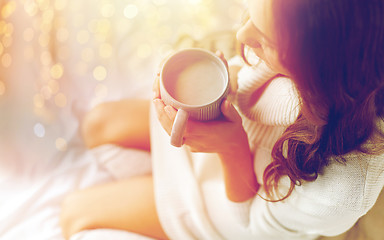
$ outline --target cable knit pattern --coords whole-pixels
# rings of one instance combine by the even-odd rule
[[[273,203],[264,200],[258,195],[248,201],[241,203],[230,202],[226,196],[220,159],[216,154],[192,153],[186,148],[175,148],[170,145],[168,136],[152,116],[151,132],[154,182],[155,180],[156,202],[159,216],[166,232],[171,239],[234,239],[251,240],[255,239],[270,240],[314,240],[320,235],[331,236],[339,234],[347,230],[373,206],[384,184],[384,155],[372,156],[354,152],[345,156],[347,163],[343,164],[333,161],[325,168],[316,181],[305,183],[296,187],[291,196],[283,202]],[[274,144],[284,131],[286,127],[294,122],[299,112],[298,96],[291,80],[284,77],[278,77],[262,62],[257,68],[244,66],[239,73],[237,100],[237,108],[242,116],[244,128],[247,132],[255,163],[255,172],[258,180],[262,185],[262,176],[265,168],[271,161],[271,151]],[[273,77],[256,104],[251,104],[252,93]],[[290,183],[284,178],[279,189],[286,189]],[[263,195],[263,187],[258,194]]]
[[[296,91],[292,82],[289,78],[276,76],[277,74],[270,69],[264,62],[260,62],[257,67],[245,66],[242,68],[238,74],[238,81],[237,104],[242,114],[251,120],[264,124],[276,126],[287,126],[293,123],[297,116],[299,111],[299,103]],[[273,79],[268,86],[258,101],[253,105],[251,101],[253,93],[271,79]]]

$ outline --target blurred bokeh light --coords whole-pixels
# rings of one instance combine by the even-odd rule
[[[50,143],[57,150],[64,151],[67,147],[69,118],[76,113],[74,108],[86,109],[102,101],[132,96],[133,92],[140,92],[152,82],[154,73],[161,59],[175,49],[175,44],[187,36],[190,41],[203,41],[207,36],[224,31],[234,31],[243,14],[244,0],[68,0],[9,0],[0,2],[0,103],[2,118],[0,122],[0,133],[17,134],[14,129],[30,132],[37,138],[50,138]]]

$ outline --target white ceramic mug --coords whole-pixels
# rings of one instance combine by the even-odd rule
[[[179,148],[183,142],[183,136],[188,118],[190,117],[196,120],[205,121],[217,118],[221,113],[220,106],[222,101],[227,95],[229,91],[229,79],[227,67],[219,57],[212,53],[203,49],[192,48],[190,49],[185,49],[175,53],[166,59],[162,67],[160,74],[160,91],[161,97],[165,104],[173,107],[179,110],[178,111],[172,128],[171,137],[171,144]]]

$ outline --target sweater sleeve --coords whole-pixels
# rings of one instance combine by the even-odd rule
[[[280,239],[293,239],[304,240],[315,239],[318,235],[314,233],[297,231],[297,230],[289,228],[282,224],[272,211],[273,207],[276,203],[269,202],[259,196],[264,194],[262,189],[259,195],[253,199],[246,202],[239,203],[229,202],[228,206],[231,210],[232,216],[237,219],[237,221],[243,230],[248,232],[249,236],[251,236],[256,239],[262,237],[265,239],[271,239],[275,240]],[[288,217],[297,214],[294,212],[288,212]],[[287,213],[286,211],[283,213]]]
[[[370,210],[376,201],[383,187],[384,181],[384,175],[382,170],[384,166],[384,155],[376,156],[365,155],[360,153],[352,153],[345,156],[347,163],[345,164],[334,161],[328,166],[324,170],[317,180],[312,182],[305,182],[300,186],[296,186],[294,191],[289,198],[280,202],[269,202],[260,197],[263,193],[263,188],[255,198],[248,202],[240,203],[230,203],[229,206],[233,214],[242,225],[242,227],[252,235],[256,237],[262,234],[266,236],[287,236],[283,239],[313,239],[319,236],[336,236],[346,231],[354,225],[358,220]],[[282,191],[286,190],[287,182],[283,182]]]
[[[305,196],[290,196],[288,201],[278,202],[269,202],[262,198],[263,192],[261,191],[259,195],[247,202],[237,203],[232,202],[228,204],[233,217],[236,218],[243,231],[247,231],[249,235],[255,238],[262,236],[270,236],[263,239],[291,239],[304,240],[315,239],[319,236],[336,236],[348,230],[357,221],[360,216],[357,212],[350,209],[344,208],[340,205],[330,205],[318,202]]]

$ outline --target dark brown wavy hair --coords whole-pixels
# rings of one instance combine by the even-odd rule
[[[266,167],[263,177],[268,199],[276,198],[276,192],[280,179],[284,176],[288,176],[292,182],[288,193],[278,196],[279,201],[288,197],[292,192],[295,185],[300,185],[304,181],[312,181],[316,180],[323,167],[330,163],[330,156],[337,161],[345,162],[343,155],[355,150],[365,153],[371,154],[383,152],[384,144],[382,133],[378,135],[382,144],[377,144],[376,149],[367,149],[362,146],[370,137],[380,132],[376,124],[377,118],[383,118],[384,114],[384,0],[288,0],[273,0],[273,13],[277,38],[279,58],[281,62],[289,71],[300,96],[302,110],[295,122],[289,126],[274,146],[272,152],[273,162]]]

